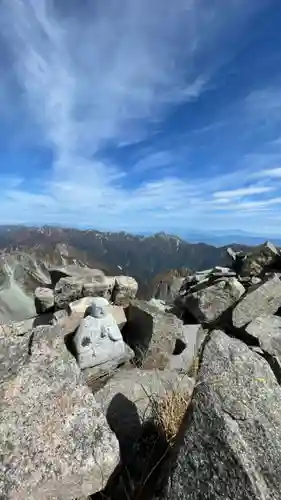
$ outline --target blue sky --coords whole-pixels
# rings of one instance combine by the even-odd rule
[[[268,236],[281,236],[281,0],[106,0],[2,0],[0,6],[0,166],[0,223],[50,224],[138,232],[167,231],[187,237],[192,230],[233,234],[237,231]]]

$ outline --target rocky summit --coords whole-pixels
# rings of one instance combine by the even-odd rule
[[[268,241],[248,254],[229,248],[224,252],[226,265],[195,272],[170,273],[166,281],[157,282],[157,293],[148,301],[138,299],[138,282],[131,276],[110,273],[75,260],[66,260],[47,266],[33,260],[33,273],[27,273],[28,263],[6,257],[0,299],[4,305],[0,333],[0,500],[222,500],[280,500],[281,485],[281,254]],[[19,302],[20,293],[29,288],[24,301]],[[33,276],[32,286],[28,277]]]

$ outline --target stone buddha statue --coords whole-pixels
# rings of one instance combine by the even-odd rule
[[[88,307],[75,335],[74,339],[77,355],[77,362],[81,369],[93,367],[109,361],[115,358],[122,357],[125,352],[125,345],[121,333],[115,320],[110,312],[109,302],[104,297],[94,297],[92,304]]]

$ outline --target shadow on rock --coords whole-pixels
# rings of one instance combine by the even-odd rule
[[[112,400],[107,411],[107,418],[108,424],[118,439],[120,448],[120,462],[111,477],[103,491],[97,493],[89,497],[93,500],[148,500],[154,498],[155,494],[162,489],[163,481],[162,467],[169,455],[170,449],[166,439],[162,431],[151,419],[141,423],[136,406],[133,402],[126,398],[123,394],[119,393]]]

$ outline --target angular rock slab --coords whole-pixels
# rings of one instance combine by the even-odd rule
[[[117,435],[131,436],[133,442],[136,442],[142,430],[141,426],[145,421],[153,416],[153,402],[156,402],[169,395],[175,390],[187,399],[187,404],[194,387],[194,380],[188,377],[183,377],[175,372],[170,370],[141,370],[136,369],[121,371],[111,378],[109,382],[99,391],[94,395],[97,401],[102,407],[104,412],[116,427]]]
[[[239,282],[236,278],[230,278],[228,279],[223,279],[213,284],[188,295],[185,297],[184,306],[199,322],[207,324],[215,321],[219,319],[221,315],[237,302],[244,293],[245,291],[244,287]]]
[[[172,355],[169,362],[168,367],[170,369],[179,372],[191,374],[191,372],[196,372],[196,366],[198,362],[197,358],[200,347],[205,338],[206,334],[203,328],[200,324],[187,325],[188,324],[183,326],[184,335],[185,341],[186,346],[182,352],[176,355]]]
[[[27,335],[23,337],[21,336],[11,335],[11,333],[0,329],[0,388],[1,384],[17,375],[20,370],[29,360],[28,348],[29,344],[29,336]]]
[[[110,277],[104,276],[97,279],[93,280],[89,283],[85,283],[83,287],[83,296],[101,297],[105,297],[106,299],[110,300],[112,295],[115,284],[115,277]]]
[[[233,327],[240,328],[249,323],[256,318],[262,315],[274,314],[281,305],[281,280],[275,275],[260,285],[254,286],[249,289],[248,292],[235,307],[232,314]]]
[[[41,287],[37,287],[34,293],[35,299],[35,305],[37,314],[42,314],[47,312],[51,310],[54,306],[55,301],[54,297],[54,293],[52,289],[48,288]]]
[[[112,295],[112,299],[115,305],[124,306],[128,306],[131,300],[135,299],[138,289],[138,285],[137,281],[133,278],[128,276],[117,276],[116,279],[115,284]]]
[[[83,282],[80,278],[72,277],[62,277],[57,283],[54,290],[55,303],[56,309],[62,309],[67,308],[69,303],[79,299],[83,296],[82,295]]]
[[[241,275],[245,276],[249,275],[254,276],[259,276],[262,272],[264,268],[273,265],[280,257],[279,253],[275,247],[271,242],[265,242],[264,244],[259,246],[249,255],[247,257],[243,262],[241,271]]]
[[[78,279],[76,280],[81,280],[85,283],[101,279],[105,276],[102,270],[94,269],[84,266],[84,267],[72,264],[64,267],[58,267],[50,268],[49,271],[53,287],[55,287],[59,280],[64,277],[72,277]]]
[[[213,331],[209,341],[205,347],[198,382],[193,397],[193,409],[191,417],[186,426],[174,470],[171,474],[163,500],[219,500],[223,499],[272,500],[279,500],[281,488],[281,390],[267,362],[259,356],[251,352],[247,346],[238,340],[229,338],[222,331]]]
[[[261,316],[252,321],[246,328],[246,332],[257,339],[259,343],[260,348],[273,356],[277,356],[281,358],[281,317],[272,315],[266,316]]]
[[[0,393],[0,498],[11,500],[72,500],[77,497],[90,494],[102,489],[119,460],[119,447],[117,439],[110,429],[99,406],[86,386],[82,385],[80,372],[73,357],[66,350],[61,332],[57,327],[47,328],[44,334],[42,328],[35,330],[31,350],[31,358],[14,377],[1,384]]]
[[[144,301],[138,300],[134,300],[127,309],[127,324],[122,332],[127,343],[134,351],[136,355],[135,361],[145,369],[150,369],[154,368],[163,369],[168,365],[171,356],[175,350],[177,339],[185,343],[184,327],[182,321],[173,314],[163,312],[156,307]]]
[[[0,336],[2,332],[3,336],[11,336],[9,337],[17,336],[21,336],[26,335],[31,333],[33,329],[40,326],[44,326],[52,324],[53,320],[53,313],[46,313],[24,320],[15,322],[11,321],[10,323],[1,325],[0,328]]]

